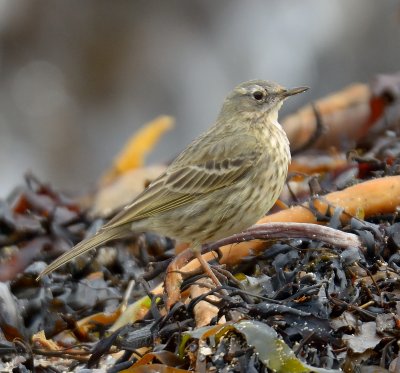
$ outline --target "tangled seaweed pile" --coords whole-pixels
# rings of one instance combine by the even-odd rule
[[[94,233],[108,217],[98,211],[114,211],[122,201],[110,206],[103,194],[115,194],[116,183],[132,183],[131,171],[111,172],[95,196],[78,199],[68,197],[28,175],[24,186],[16,188],[0,206],[0,369],[16,372],[57,372],[66,371],[87,372],[93,369],[110,372],[260,371],[293,372],[397,372],[400,368],[398,337],[400,332],[400,219],[398,215],[400,203],[400,133],[399,77],[378,78],[372,85],[348,89],[302,110],[284,121],[284,125],[303,127],[304,121],[313,120],[314,128],[304,143],[291,142],[296,151],[287,188],[282,198],[290,207],[268,215],[246,235],[231,237],[209,248],[214,252],[204,254],[212,263],[225,291],[215,289],[199,270],[196,261],[181,266],[176,274],[167,278],[165,287],[178,289],[178,300],[169,307],[163,284],[166,268],[175,254],[175,243],[166,238],[148,234],[117,242],[76,260],[39,282],[34,279],[49,262],[85,237]],[[267,228],[269,223],[285,223],[286,230],[273,237]],[[159,121],[148,127],[162,132],[167,127]],[[362,124],[356,132],[344,132],[356,122]],[[326,151],[327,137],[337,151]],[[334,131],[341,126],[342,130],[335,138]]]

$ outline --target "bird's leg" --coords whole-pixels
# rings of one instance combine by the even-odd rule
[[[227,290],[223,288],[221,283],[216,276],[212,270],[209,264],[202,256],[200,246],[195,246],[191,249],[195,256],[198,260],[205,273],[209,276],[216,286],[220,288],[219,293],[224,296],[228,296],[229,294]]]
[[[212,270],[209,264],[208,263],[202,256],[200,248],[197,246],[193,248],[192,249],[192,250],[194,254],[200,263],[200,264],[204,271],[211,279],[217,287],[221,287],[222,285]]]
[[[194,256],[199,262],[201,267],[204,271],[211,279],[217,287],[221,287],[221,284],[208,263],[201,255],[201,245],[194,245],[182,252],[172,260],[167,269],[164,283],[167,296],[166,299],[166,305],[169,310],[180,298],[180,289],[183,279],[180,269],[190,261]],[[228,293],[224,288],[219,291],[222,295],[228,295]]]

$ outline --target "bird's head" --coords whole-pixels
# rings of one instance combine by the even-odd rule
[[[306,87],[300,87],[291,89],[287,89],[273,82],[260,80],[253,80],[242,83],[233,89],[233,90],[226,98],[223,105],[220,116],[228,116],[230,117],[241,114],[251,117],[259,117],[259,115],[266,115],[270,114],[275,117],[281,107],[284,100],[289,97],[303,92],[309,89]]]

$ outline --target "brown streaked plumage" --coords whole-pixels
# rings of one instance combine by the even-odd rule
[[[212,127],[192,142],[154,182],[92,237],[81,242],[53,262],[41,273],[39,277],[49,273],[76,257],[113,239],[124,237],[132,232],[150,231],[191,243],[194,251],[201,245],[241,231],[252,225],[272,207],[282,190],[287,174],[290,157],[289,143],[285,133],[277,120],[279,110],[285,98],[303,92],[309,88],[304,87],[288,90],[275,83],[259,80],[254,80],[238,85],[226,98],[216,122]]]

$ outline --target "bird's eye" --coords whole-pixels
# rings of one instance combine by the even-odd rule
[[[264,92],[260,91],[255,91],[254,93],[253,91],[253,95],[252,93],[254,99],[258,101],[262,100],[264,97]]]

